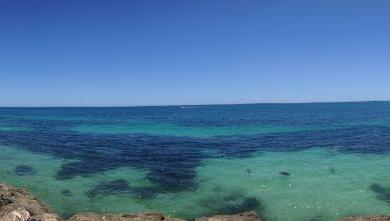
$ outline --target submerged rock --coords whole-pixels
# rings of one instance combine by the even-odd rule
[[[349,217],[338,220],[339,221],[390,221],[390,216],[378,215],[380,216],[361,216]]]
[[[61,219],[48,207],[43,203],[39,201],[32,195],[26,191],[4,184],[0,184],[0,220],[3,221],[60,221]]]
[[[184,221],[186,220],[175,218],[173,218],[167,217],[160,213],[152,213],[130,214],[115,214],[117,215],[109,214],[105,214],[85,213],[81,213],[75,215],[68,220],[69,221]]]
[[[252,211],[248,212],[246,212],[238,214],[232,215],[217,215],[205,217],[200,217],[202,218],[195,219],[195,221],[262,221],[259,217],[256,212]]]

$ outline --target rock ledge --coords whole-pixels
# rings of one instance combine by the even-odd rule
[[[340,221],[390,221],[390,216],[379,215],[377,216],[357,216],[344,218],[339,220]]]
[[[151,213],[129,214],[106,214],[84,213],[80,213],[71,217],[68,221],[164,221],[184,221],[186,220],[175,218],[165,217],[163,214],[159,213]]]
[[[241,213],[242,214],[228,215],[218,215],[206,217],[199,218],[194,221],[262,221],[258,216],[256,212],[252,211],[249,212]]]
[[[39,201],[32,195],[25,190],[16,188],[5,184],[0,184],[0,221],[62,221],[48,206],[43,203]]]

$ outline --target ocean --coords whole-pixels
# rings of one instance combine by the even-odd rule
[[[236,213],[255,209],[266,221],[332,221],[344,216],[368,214],[390,214],[390,102],[357,102],[352,103],[268,104],[141,107],[89,108],[0,108],[0,181],[20,187],[26,188],[64,217],[68,217],[80,211],[88,211],[102,213],[156,211],[168,215],[189,219],[205,215]]]

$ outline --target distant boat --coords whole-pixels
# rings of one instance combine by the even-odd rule
[[[195,106],[180,106],[180,108],[185,109],[194,108],[198,108]]]

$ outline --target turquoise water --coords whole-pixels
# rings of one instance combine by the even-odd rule
[[[390,214],[390,174],[388,170],[390,163],[390,103],[386,102],[277,105],[248,105],[198,106],[194,108],[167,107],[107,108],[0,108],[0,181],[27,188],[66,218],[79,211],[108,212],[125,212],[158,211],[172,216],[188,218],[211,214],[240,212],[255,209],[266,221],[291,220],[302,221],[316,220],[331,221],[343,216],[369,214]]]

